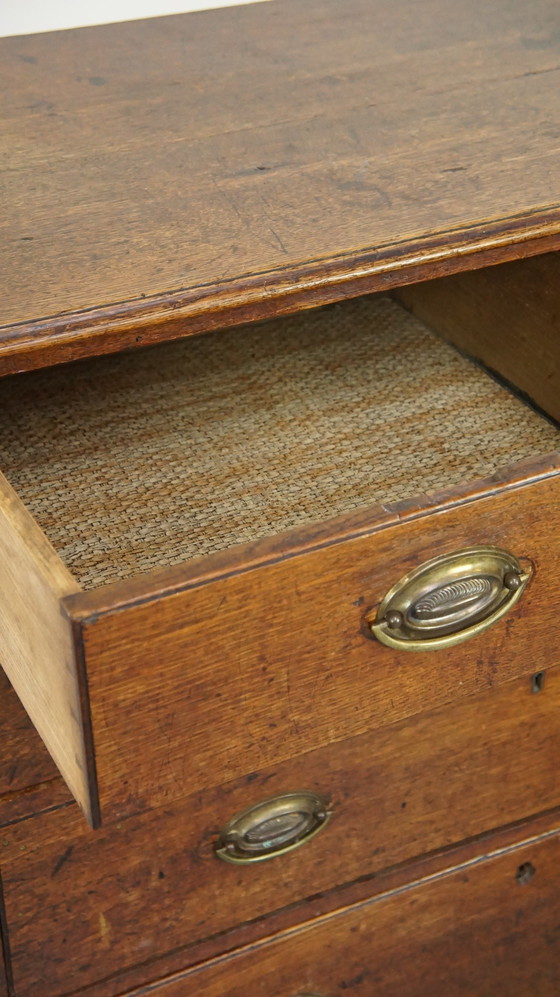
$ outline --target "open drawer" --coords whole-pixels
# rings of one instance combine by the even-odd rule
[[[14,376],[0,382],[2,492],[0,500],[0,661],[89,821],[131,813],[203,790],[534,671],[537,649],[545,658],[558,636],[557,610],[560,533],[560,464],[557,427],[393,301],[375,295],[278,320],[199,337],[128,355],[84,361],[69,367]],[[383,600],[396,583],[438,557],[442,566],[408,604]],[[503,550],[514,558],[487,572],[447,557],[478,547]],[[440,630],[421,629],[442,612],[451,618]],[[412,634],[408,609],[419,625]]]

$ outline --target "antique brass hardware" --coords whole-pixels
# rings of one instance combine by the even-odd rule
[[[387,594],[379,607],[375,622],[371,624],[372,633],[384,644],[401,649],[418,650],[448,647],[468,639],[485,630],[502,617],[520,598],[530,578],[530,568],[525,569],[513,554],[492,546],[476,546],[437,557],[423,564],[399,580]]]
[[[237,864],[255,863],[289,852],[310,840],[328,821],[331,815],[326,799],[313,792],[304,791],[277,796],[260,802],[233,817],[221,833],[215,852],[223,860]]]

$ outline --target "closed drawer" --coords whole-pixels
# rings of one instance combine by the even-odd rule
[[[386,298],[368,298],[286,320],[185,341],[133,356],[112,358],[4,380],[0,386],[3,470],[0,590],[0,661],[73,792],[92,823],[157,806],[415,715],[531,671],[558,635],[559,458],[543,457],[558,445],[557,429]],[[385,594],[397,580],[429,559],[475,545],[494,545],[518,556],[532,578],[522,597],[491,630],[443,653],[387,647],[374,638],[370,625]],[[497,466],[523,462],[498,474]]]
[[[337,997],[351,993],[357,997],[449,997],[556,997],[560,987],[560,836],[558,832],[489,855],[368,902],[357,904],[295,931],[279,935],[240,953],[134,993],[167,997],[247,997]]]
[[[16,995],[58,997],[69,992],[69,978],[75,991],[143,964],[143,980],[154,977],[150,964],[167,953],[185,951],[175,957],[179,967],[194,959],[188,947],[215,939],[221,952],[228,946],[223,933],[240,925],[256,925],[257,938],[267,934],[267,918],[278,912],[292,925],[307,920],[309,899],[327,894],[327,910],[340,905],[339,888],[431,852],[560,805],[557,763],[560,747],[560,668],[547,671],[538,694],[526,678],[490,689],[451,708],[444,708],[250,774],[239,780],[91,833],[74,806],[46,813],[2,830],[0,857]],[[245,866],[220,861],[215,852],[222,830],[232,816],[262,800],[305,788],[326,797],[333,816],[317,835],[291,852]],[[103,996],[123,993],[118,983]],[[309,978],[289,976],[296,986]],[[299,962],[288,960],[295,974]]]

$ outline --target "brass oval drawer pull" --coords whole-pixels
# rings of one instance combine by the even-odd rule
[[[374,635],[384,644],[402,649],[413,650],[448,647],[468,639],[485,630],[502,617],[520,598],[530,578],[530,570],[525,570],[515,556],[499,548],[488,546],[477,546],[437,557],[423,564],[401,579],[387,594],[379,607],[376,619],[371,628]]]
[[[233,817],[221,833],[215,852],[223,860],[238,864],[247,864],[265,860],[288,852],[310,840],[328,821],[331,815],[326,799],[313,792],[304,791],[277,796],[260,802]]]

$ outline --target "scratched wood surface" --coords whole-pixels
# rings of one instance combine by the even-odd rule
[[[205,967],[200,967],[154,987],[142,987],[129,993],[129,997],[224,997],[324,997],[340,997],[349,993],[363,997],[491,997],[556,997],[560,989],[560,835],[558,831],[429,879],[328,916],[297,931],[283,934]]]
[[[105,819],[156,806],[312,750],[397,721],[530,672],[536,660],[543,667],[552,663],[554,641],[558,631],[558,545],[560,541],[560,477],[557,468],[530,482],[530,471],[512,471],[503,477],[529,476],[521,487],[487,483],[471,489],[471,500],[462,504],[457,491],[423,509],[413,506],[363,515],[361,530],[351,518],[320,527],[318,540],[297,557],[298,541],[305,550],[305,533],[230,551],[222,555],[67,598],[65,607],[81,629],[87,673],[102,814]],[[413,567],[436,555],[478,543],[494,544],[529,560],[536,566],[533,581],[511,613],[487,632],[446,652],[428,651],[414,654],[385,647],[373,638],[367,624],[388,589]]]
[[[116,975],[88,985],[78,992],[85,997],[123,997],[124,993],[145,994],[153,984],[145,981],[163,981],[174,974],[182,973],[188,967],[198,966],[216,957],[253,944],[277,933],[342,908],[406,887],[411,883],[441,874],[450,869],[504,848],[509,848],[528,838],[534,839],[559,827],[559,810],[553,810],[477,837],[383,871],[372,877],[362,878],[342,888],[315,895],[296,907],[287,907],[261,920],[250,921],[227,932],[186,947],[172,950],[157,958],[120,971]]]
[[[184,335],[436,275],[546,251],[560,246],[560,191],[553,173],[560,113],[556,90],[560,51],[556,0],[475,0],[467,5],[448,0],[387,0],[374,4],[367,0],[276,0],[270,3],[0,41],[0,139],[4,153],[4,207],[0,224],[5,249],[2,268],[0,367],[2,373]]]
[[[314,896],[560,804],[557,764],[559,745],[560,668],[546,671],[541,693],[533,693],[529,677],[491,688],[449,710],[448,706],[382,730],[250,773],[237,781],[92,832],[86,826],[76,807],[61,809],[2,829],[0,856],[17,994],[54,997],[84,987],[144,963],[144,979],[150,979],[149,961],[240,925],[251,924]],[[331,821],[313,840],[295,852],[248,869],[222,863],[213,853],[218,833],[230,817],[248,805],[275,794],[305,787],[328,795],[333,809]],[[290,922],[306,918],[305,909],[292,909]],[[256,933],[267,934],[265,920]],[[333,893],[330,909],[340,902]]]
[[[531,259],[407,287],[395,292],[398,300],[449,341],[500,374],[523,391],[549,415],[560,422],[560,254],[554,253]]]

